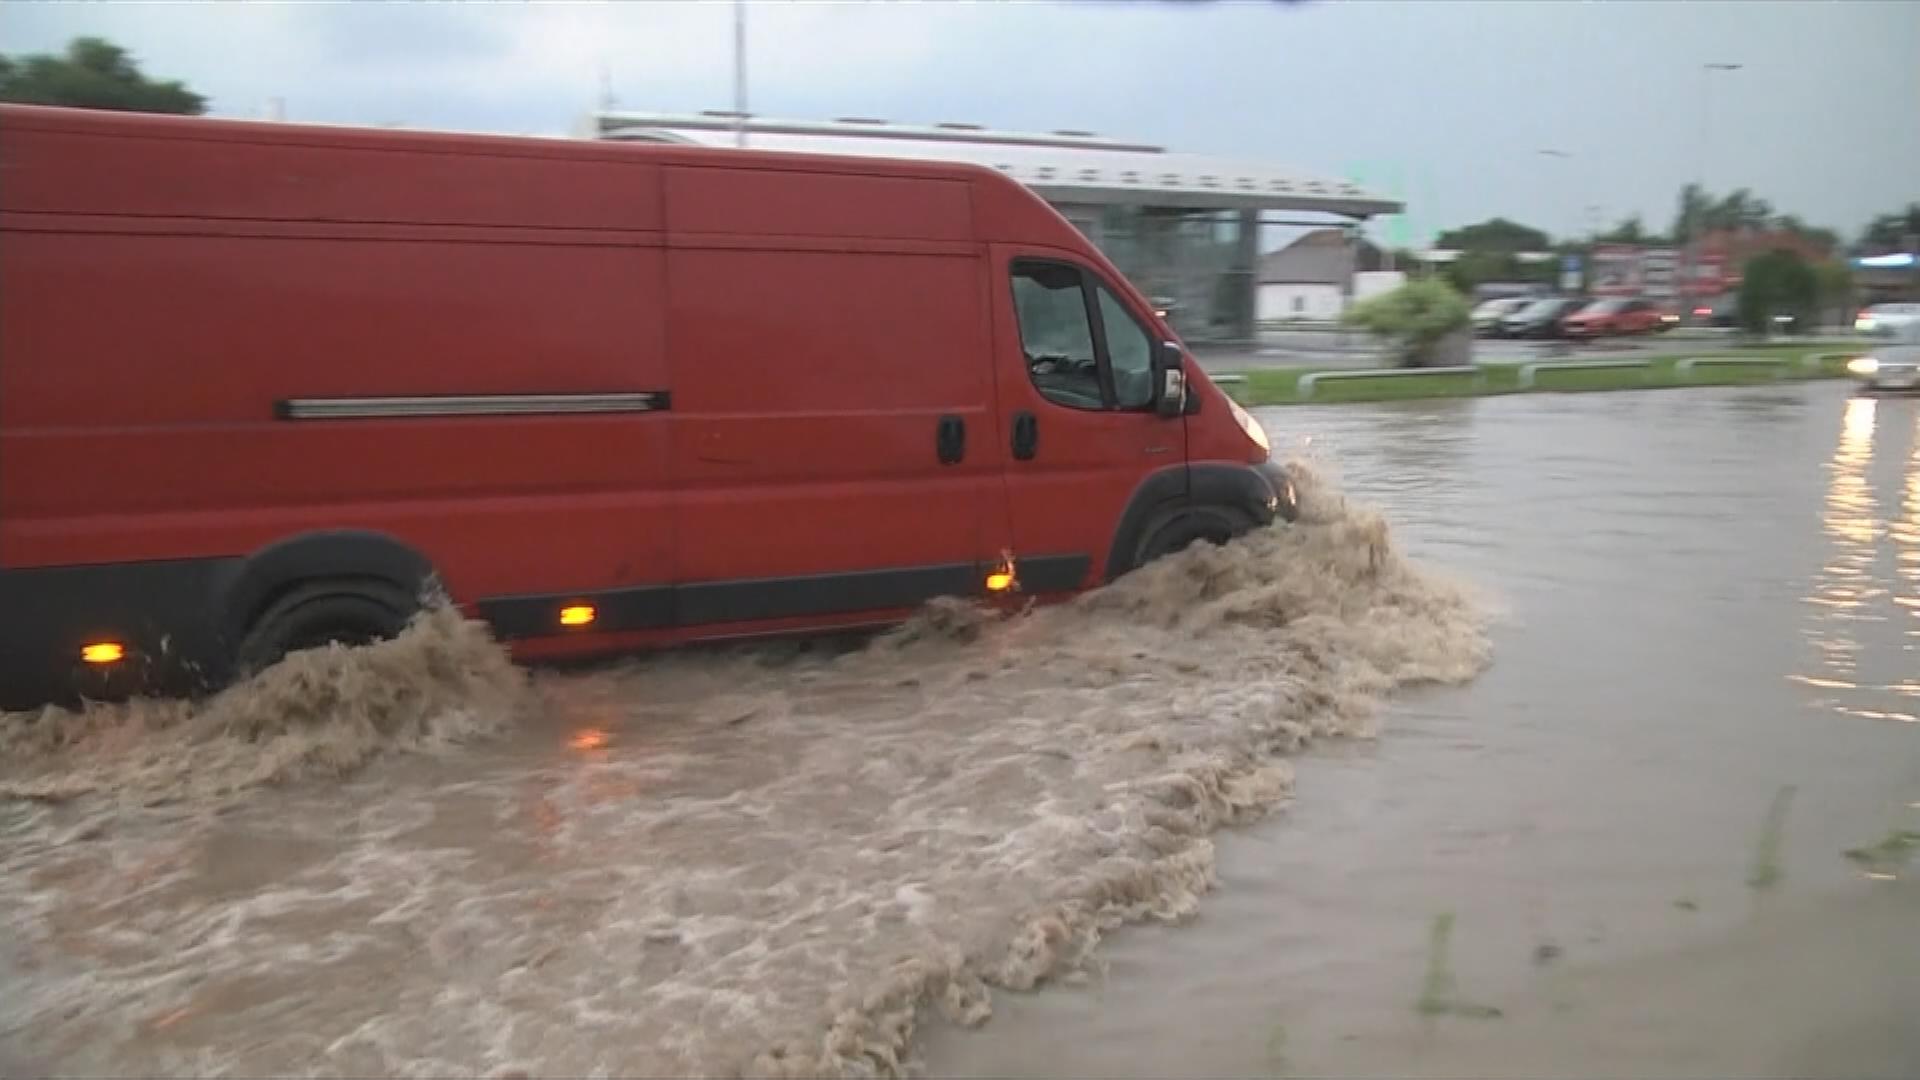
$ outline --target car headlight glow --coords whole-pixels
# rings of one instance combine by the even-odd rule
[[[1847,363],[1847,370],[1854,375],[1871,375],[1877,373],[1879,366],[1877,358],[1869,356],[1851,359]]]
[[[1228,399],[1229,408],[1234,419],[1243,431],[1263,452],[1270,453],[1271,449],[1269,439],[1261,424],[1236,402]]]

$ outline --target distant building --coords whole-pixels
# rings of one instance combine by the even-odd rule
[[[1914,250],[1882,252],[1849,260],[1853,281],[1862,305],[1880,303],[1920,301],[1920,238],[1915,239]]]
[[[1345,308],[1358,261],[1352,238],[1344,229],[1326,228],[1305,233],[1283,248],[1263,255],[1258,266],[1257,319],[1262,322],[1295,319],[1324,320],[1338,317]]]
[[[1303,213],[1319,223],[1354,222],[1402,210],[1401,204],[1348,183],[1265,164],[1173,153],[1160,146],[1103,138],[1081,130],[1032,133],[990,131],[974,124],[900,125],[860,118],[821,122],[735,116],[725,112],[679,115],[603,111],[587,115],[579,134],[589,138],[729,146],[741,141],[750,149],[975,163],[999,171],[1030,187],[1091,239],[1153,301],[1169,311],[1174,324],[1189,340],[1247,340],[1253,336],[1256,311],[1256,265],[1262,223],[1301,224]],[[1269,215],[1292,214],[1281,223]]]
[[[1359,236],[1355,230],[1323,227],[1303,234],[1281,248],[1263,255],[1259,264],[1256,308],[1258,321],[1264,323],[1295,320],[1324,321],[1338,318],[1351,304],[1397,287],[1406,280],[1406,268],[1387,270],[1388,254]]]

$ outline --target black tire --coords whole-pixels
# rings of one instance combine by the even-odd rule
[[[293,652],[337,642],[346,645],[362,645],[397,636],[418,609],[418,602],[387,582],[364,580],[341,580],[302,584],[280,595],[253,620],[236,653],[236,671],[242,677],[258,673]]]
[[[1153,560],[1182,550],[1198,542],[1222,545],[1254,528],[1254,521],[1241,511],[1225,507],[1203,507],[1184,512],[1151,531],[1142,543],[1134,563],[1135,568]]]

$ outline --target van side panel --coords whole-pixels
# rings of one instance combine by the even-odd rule
[[[362,529],[389,534],[426,554],[456,598],[601,589],[672,580],[666,413],[284,420],[275,407],[288,399],[670,391],[662,314],[664,255],[657,233],[218,221],[6,212],[0,226],[0,567],[42,567],[246,555],[270,543],[313,530]],[[647,171],[623,164],[600,166],[644,193]],[[101,168],[127,168],[108,146],[81,158]],[[485,187],[491,177],[484,159],[466,167],[467,183]],[[257,196],[259,212],[296,210]],[[224,175],[219,183],[240,188],[245,176]],[[407,176],[387,177],[404,196]],[[277,175],[251,174],[269,188]]]
[[[682,231],[680,192],[712,192],[703,181],[669,179],[669,340],[676,376],[673,422],[681,585],[677,602],[683,624],[730,623],[833,610],[893,610],[942,593],[975,591],[978,565],[988,558],[980,529],[987,509],[1002,515],[998,461],[993,453],[988,328],[980,302],[981,260],[969,243],[842,240],[828,246]],[[912,180],[895,191],[925,201],[935,221],[956,190],[965,209],[965,185]],[[804,197],[785,220],[740,204],[768,232],[802,230],[811,212]],[[966,430],[964,456],[942,464],[939,442],[942,419]],[[874,192],[863,177],[847,177],[846,199],[865,199]],[[697,199],[686,225],[718,225]],[[785,178],[769,173],[764,198],[784,189]],[[697,170],[730,184],[729,170]]]
[[[961,182],[890,176],[794,172],[777,169],[667,168],[664,184],[671,228],[676,235],[702,234],[965,241],[973,240],[968,184]]]
[[[220,138],[194,138],[173,130],[158,138],[109,133],[115,118],[86,117],[69,123],[104,129],[103,133],[43,130],[35,117],[6,130],[6,209],[42,213],[103,213],[200,219],[447,224],[584,229],[659,229],[659,171],[647,166],[502,154],[450,153],[428,148],[365,148],[339,144],[336,132],[302,140],[300,130],[277,126],[255,128],[258,139],[245,140],[246,129],[222,131]]]
[[[972,562],[982,557],[978,532],[983,500],[993,499],[1000,481],[987,435],[992,426],[983,321],[975,303],[977,260],[965,257],[753,251],[674,250],[671,254],[671,331],[677,374],[673,428],[683,580],[753,579]],[[966,457],[946,466],[938,460],[938,429],[942,416],[966,425]]]

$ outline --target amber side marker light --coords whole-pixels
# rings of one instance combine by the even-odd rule
[[[595,608],[590,605],[574,605],[561,608],[559,614],[559,624],[568,627],[582,627],[592,624],[595,620],[597,613]]]
[[[985,587],[991,593],[1004,593],[1015,587],[1016,579],[1013,561],[1010,554],[1003,554],[1002,560],[985,577]]]
[[[101,665],[116,663],[125,657],[125,649],[122,644],[115,642],[97,642],[84,645],[80,652],[82,660],[87,663]]]

